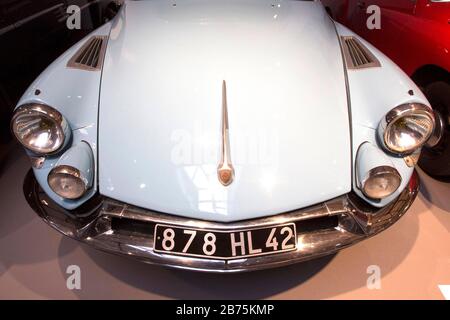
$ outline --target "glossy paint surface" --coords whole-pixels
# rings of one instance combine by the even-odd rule
[[[141,207],[178,215],[217,221],[234,221],[276,214],[308,206],[350,192],[352,166],[348,109],[342,55],[334,26],[319,3],[298,1],[178,1],[176,7],[166,1],[128,1],[113,25],[105,62],[101,87],[99,133],[100,194]],[[227,93],[231,157],[235,170],[235,180],[227,188],[219,182],[217,175],[220,153],[223,79],[227,84]]]

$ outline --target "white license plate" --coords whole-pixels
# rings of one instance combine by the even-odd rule
[[[280,225],[269,227],[235,231],[223,231],[199,229],[159,224],[155,226],[154,235],[154,251],[161,253],[207,258],[222,259],[233,259],[245,257],[275,254],[295,250],[297,238],[295,224],[291,223],[289,224]]]

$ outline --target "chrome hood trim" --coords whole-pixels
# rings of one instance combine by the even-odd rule
[[[221,160],[218,166],[217,172],[219,181],[225,186],[230,185],[233,181],[235,174],[231,159],[229,131],[228,111],[227,102],[226,83],[227,82],[223,81],[222,88],[222,121],[221,154]]]
[[[142,209],[109,199],[98,197],[78,210],[69,212],[54,204],[42,190],[30,170],[24,185],[25,196],[30,205],[45,222],[63,234],[107,252],[119,254],[150,263],[191,270],[211,272],[242,272],[282,266],[330,254],[370,237],[388,228],[400,219],[410,207],[419,192],[419,178],[415,171],[407,187],[393,203],[381,209],[369,206],[354,194],[350,194],[303,209],[264,218],[230,223],[221,223],[189,219]],[[297,249],[286,253],[264,256],[226,260],[186,257],[156,253],[153,249],[153,227],[156,223],[216,230],[238,231],[244,229],[263,227],[288,223],[297,223]],[[335,224],[329,224],[329,218],[336,220]],[[324,219],[328,222],[324,224]]]

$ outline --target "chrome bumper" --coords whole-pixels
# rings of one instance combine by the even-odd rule
[[[91,245],[103,251],[129,256],[146,262],[192,270],[212,272],[235,272],[256,270],[286,265],[330,254],[376,234],[391,226],[408,210],[417,195],[419,187],[419,180],[415,171],[405,191],[393,203],[381,209],[371,207],[354,195],[350,194],[307,208],[264,218],[232,223],[221,223],[196,220],[145,210],[106,198],[97,197],[76,211],[67,211],[55,204],[41,189],[30,171],[25,180],[24,189],[25,195],[30,205],[46,223],[65,235]],[[153,250],[153,227],[157,223],[216,230],[229,230],[238,231],[244,229],[288,223],[295,223],[297,227],[297,249],[290,252],[264,256],[226,260],[194,258],[157,253]]]

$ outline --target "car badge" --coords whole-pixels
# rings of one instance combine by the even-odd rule
[[[231,160],[230,150],[229,131],[228,115],[227,104],[227,100],[226,83],[223,79],[222,88],[222,122],[221,145],[221,160],[218,166],[217,172],[219,181],[222,185],[226,186],[230,185],[233,181],[234,177],[234,169]]]

